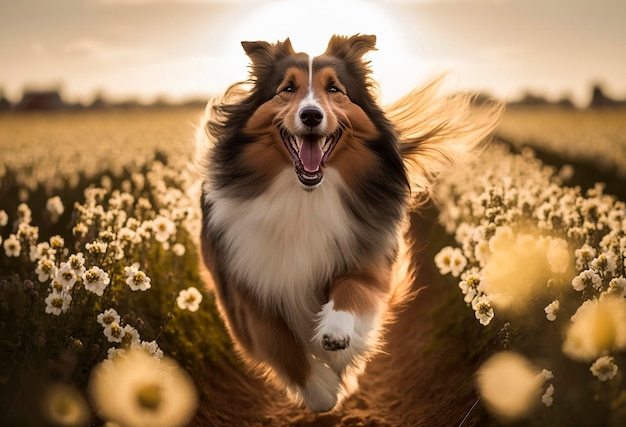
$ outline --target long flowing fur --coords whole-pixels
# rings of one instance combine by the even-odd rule
[[[479,103],[475,94],[462,93],[442,94],[442,88],[446,77],[442,75],[431,80],[421,87],[410,92],[385,108],[386,116],[393,124],[398,133],[398,140],[411,186],[414,208],[427,201],[432,195],[432,187],[441,173],[451,170],[457,163],[470,160],[479,154],[488,142],[487,138],[497,126],[503,111],[504,103],[494,100],[489,100]]]
[[[303,401],[317,413],[331,410],[358,387],[357,378],[371,356],[381,349],[384,332],[400,310],[415,294],[413,287],[415,273],[409,229],[409,213],[430,199],[438,175],[451,171],[455,164],[478,154],[500,118],[502,103],[494,102],[477,103],[471,94],[442,94],[443,77],[438,77],[383,109],[375,101],[376,84],[363,54],[375,48],[375,36],[357,35],[350,37],[333,36],[324,55],[313,58],[294,51],[288,39],[279,43],[244,42],[242,46],[252,61],[250,79],[232,85],[223,96],[210,99],[197,134],[197,164],[203,180],[203,223],[201,252],[207,271],[203,278],[217,294],[219,308],[237,348],[252,367],[285,388],[295,401]],[[324,139],[338,144],[328,143],[329,166],[308,171],[326,175],[325,182],[296,178],[308,188],[299,187],[292,167],[285,162],[291,155],[297,174],[301,173],[293,146],[281,136],[295,139],[302,126],[302,110],[317,108],[342,129],[328,129]],[[306,72],[308,63],[308,93],[302,90]],[[298,138],[311,138],[311,134],[299,134]],[[300,86],[291,82],[300,78]]]

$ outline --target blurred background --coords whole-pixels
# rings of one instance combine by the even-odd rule
[[[333,1],[265,0],[17,0],[0,2],[0,104],[4,109],[61,108],[121,104],[163,104],[204,102],[209,96],[220,93],[232,83],[246,78],[246,59],[239,42],[243,40],[281,40],[290,36],[296,50],[321,54],[331,34],[376,33],[379,50],[370,55],[375,76],[381,86],[381,102],[391,102],[433,74],[449,71],[456,89],[477,91],[518,103],[555,103],[585,107],[593,103],[618,103],[626,97],[626,2],[619,0],[351,0]]]

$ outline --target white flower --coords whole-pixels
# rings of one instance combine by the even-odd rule
[[[71,303],[72,299],[71,295],[67,292],[58,293],[53,291],[49,293],[45,300],[46,305],[45,312],[57,316],[68,311]]]
[[[124,355],[125,353],[126,355],[126,349],[122,348],[112,347],[107,350],[107,360],[111,360]]]
[[[173,221],[163,216],[159,216],[153,220],[153,224],[155,235],[155,239],[159,242],[166,242],[170,237],[176,233],[176,227]]]
[[[73,235],[79,237],[84,237],[87,233],[89,229],[84,223],[80,222],[75,225],[72,230]]]
[[[95,265],[85,272],[83,276],[83,283],[86,289],[91,292],[99,296],[103,295],[104,291],[110,283],[110,279],[108,275],[105,271]]]
[[[26,240],[32,243],[38,240],[39,236],[39,228],[30,224],[24,223],[20,223],[18,226],[17,232],[16,234],[19,239]]]
[[[623,297],[626,297],[626,278],[622,277],[616,277],[618,278],[614,278],[609,282],[609,286],[608,288],[609,292],[610,292]]]
[[[114,241],[109,244],[109,248],[110,250],[113,254],[114,259],[118,261],[124,258],[125,253],[119,241]]]
[[[489,299],[486,295],[482,295],[475,298],[474,299],[471,304],[472,308],[475,312],[475,317],[483,326],[487,326],[491,321],[494,317],[494,312]]]
[[[582,291],[588,287],[600,288],[602,285],[602,280],[598,274],[594,270],[588,269],[583,271],[577,276],[572,280],[572,287],[577,291]]]
[[[467,264],[467,259],[463,256],[462,251],[458,248],[452,248],[450,245],[442,249],[435,257],[435,262],[440,271],[441,274],[444,275],[449,273],[456,277],[460,275]]]
[[[126,283],[133,291],[142,290],[140,291],[145,291],[151,287],[151,280],[146,274],[141,271],[134,265],[124,268],[124,274],[127,278]]]
[[[547,407],[549,407],[553,405],[553,401],[554,401],[553,397],[554,391],[554,385],[550,384],[547,388],[545,392],[542,396],[541,399],[543,404]]]
[[[55,277],[57,273],[57,268],[54,262],[47,258],[43,258],[38,261],[37,266],[35,272],[38,276],[38,280],[43,283]]]
[[[59,217],[63,214],[65,209],[60,197],[59,196],[55,196],[48,199],[46,203],[46,209],[50,214],[54,223]]]
[[[473,232],[473,228],[467,223],[465,222],[461,222],[463,223],[459,224],[456,230],[455,235],[455,240],[460,243],[464,242],[465,241],[471,236]]]
[[[61,236],[57,235],[55,235],[50,237],[49,241],[50,243],[50,247],[55,250],[62,249],[64,246],[64,240]]]
[[[469,274],[466,278],[459,283],[461,290],[464,295],[464,301],[467,303],[471,303],[477,295],[480,286],[481,280],[479,275],[473,274]]]
[[[128,324],[124,326],[124,343],[130,343],[131,346],[136,343],[140,343],[141,339],[140,340],[140,335],[136,328]]]
[[[176,301],[179,308],[188,310],[194,312],[198,310],[203,297],[199,290],[194,287],[190,287],[180,291]]]
[[[544,308],[545,314],[546,312],[546,317],[549,321],[553,321],[556,320],[556,315],[560,309],[560,303],[558,300],[554,300],[554,301]]]
[[[159,347],[155,340],[149,342],[147,341],[137,341],[132,343],[131,349],[137,349],[135,348],[141,349],[145,351],[149,354],[158,359],[162,359],[164,356],[163,351]]]
[[[18,206],[18,211],[19,223],[24,223],[28,224],[31,222],[32,218],[32,212],[29,206],[25,203],[20,203]]]
[[[8,215],[5,210],[0,210],[0,227],[5,227],[8,222]]]
[[[116,322],[112,322],[104,327],[103,333],[107,338],[109,342],[115,342],[120,343],[125,334],[125,330]]]
[[[568,243],[564,239],[554,238],[550,240],[548,245],[547,260],[551,270],[554,273],[565,273],[570,266],[570,260],[571,258]]]
[[[180,427],[188,425],[195,412],[198,400],[193,382],[186,372],[170,358],[157,359],[139,349],[132,349],[110,360],[105,360],[95,367],[89,380],[89,391],[97,413],[106,419],[127,427]]]
[[[172,246],[172,252],[179,257],[184,255],[186,251],[186,249],[184,245],[180,243],[177,243]]]
[[[583,361],[590,361],[615,349],[620,350],[626,349],[626,300],[620,297],[612,296],[606,296],[598,300],[587,300],[581,305],[571,319],[572,322],[567,329],[562,351],[571,358]]]
[[[596,252],[594,248],[587,244],[585,244],[579,249],[575,250],[576,262],[576,269],[581,270],[588,268],[589,263],[594,259]]]
[[[31,262],[34,262],[41,259],[45,257],[53,259],[57,251],[51,248],[48,242],[42,242],[30,247],[29,255]]]
[[[538,401],[543,381],[541,377],[537,375],[537,370],[527,359],[520,355],[512,352],[500,352],[488,359],[479,369],[477,373],[477,384],[480,394],[488,409],[497,417],[506,422],[518,420],[527,415],[533,408]]]
[[[601,254],[590,262],[590,267],[598,272],[613,274],[616,268],[616,264],[615,255],[610,252],[606,252]]]
[[[70,427],[86,426],[90,420],[90,411],[87,403],[79,391],[72,386],[62,383],[55,383],[47,388],[41,397],[40,406],[41,412],[44,418],[52,425]]]
[[[19,240],[15,234],[11,234],[8,238],[4,240],[3,246],[7,257],[19,257],[21,250],[21,245]]]
[[[78,277],[80,277],[84,274],[85,270],[84,263],[85,262],[83,254],[79,251],[78,253],[70,255],[67,261],[67,265],[73,270]]]
[[[121,320],[119,315],[115,309],[111,308],[97,315],[97,322],[104,327],[114,322],[119,324],[120,320]]]
[[[90,254],[102,254],[106,253],[108,245],[106,242],[98,241],[93,241],[95,242],[85,244],[85,247]]]
[[[609,356],[602,356],[595,361],[590,368],[590,370],[594,376],[595,376],[601,381],[606,381],[614,378],[618,371],[618,366],[614,362],[614,358]]]
[[[66,291],[66,289],[64,285],[54,279],[52,279],[52,281],[49,286],[49,289],[53,292],[59,293],[60,294]]]
[[[70,265],[66,263],[62,263],[59,268],[55,277],[55,280],[63,285],[65,288],[70,289],[73,287],[77,280],[77,276],[74,270],[70,266]]]
[[[135,233],[135,231],[127,227],[123,227],[118,231],[117,236],[119,241],[122,242],[130,242],[134,239]]]

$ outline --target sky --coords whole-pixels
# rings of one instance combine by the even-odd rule
[[[515,100],[528,91],[555,100],[568,96],[581,106],[588,102],[592,84],[600,83],[609,95],[625,98],[626,92],[626,1],[620,0],[172,0],[1,0],[0,5],[0,91],[13,102],[19,100],[24,89],[59,89],[66,100],[89,103],[98,93],[110,100],[136,98],[146,102],[164,98],[174,101],[211,96],[222,92],[232,83],[246,79],[248,60],[239,44],[243,40],[266,40],[272,42],[290,37],[296,50],[316,55],[323,52],[331,34],[376,34],[378,51],[367,55],[379,85],[382,103],[391,102],[432,76],[446,72],[454,89],[482,91],[500,98]]]

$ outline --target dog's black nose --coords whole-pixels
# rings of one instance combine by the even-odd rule
[[[315,127],[319,125],[322,121],[324,117],[323,111],[316,107],[305,107],[300,110],[299,114],[300,118],[305,126],[310,127]]]

